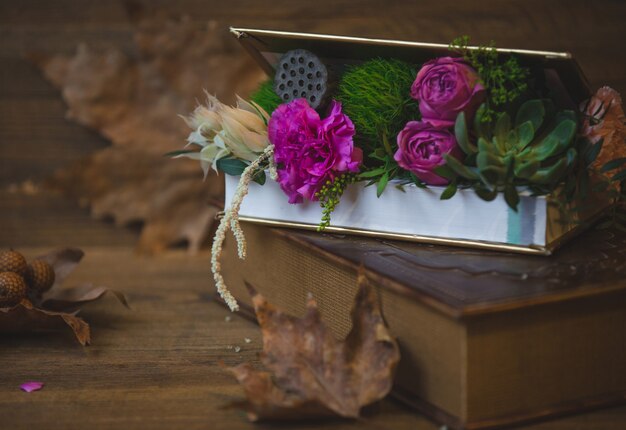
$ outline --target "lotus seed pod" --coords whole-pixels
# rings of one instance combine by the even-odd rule
[[[281,99],[284,104],[299,98],[305,98],[311,107],[315,109],[322,107],[327,100],[327,96],[329,93],[329,73],[327,68],[315,54],[303,49],[297,49],[286,52],[279,61],[276,67],[276,72],[274,82],[274,89],[276,93]]]
[[[0,275],[0,307],[9,307],[17,305],[20,301],[26,297],[27,291],[27,286],[22,276],[13,272],[2,272]]]
[[[0,272],[13,272],[20,275],[24,276],[27,266],[27,262],[23,255],[18,252],[11,250],[0,252]]]

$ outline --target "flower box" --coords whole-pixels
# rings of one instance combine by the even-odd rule
[[[246,101],[238,96],[236,106],[225,105],[212,94],[185,119],[191,130],[187,147],[170,155],[198,160],[206,174],[211,168],[226,174],[225,210],[216,230],[212,246],[211,264],[217,290],[232,310],[238,309],[237,301],[229,291],[220,272],[222,246],[230,229],[235,237],[239,258],[246,258],[246,241],[240,220],[268,225],[523,253],[547,255],[609,210],[611,217],[601,225],[626,229],[626,120],[619,94],[606,86],[593,93],[570,53],[501,49],[471,46],[467,35],[457,38],[449,45],[232,28],[232,32],[270,77]]]
[[[532,197],[527,193],[522,193],[517,212],[512,210],[506,203],[502,194],[489,203],[483,200],[470,190],[459,190],[454,198],[440,201],[441,187],[419,188],[413,185],[403,186],[402,190],[391,186],[378,198],[375,187],[365,187],[362,182],[349,186],[333,214],[331,225],[324,230],[333,233],[351,234],[428,243],[537,254],[549,255],[568,238],[603,212],[607,203],[600,200],[581,216],[565,221],[567,214],[547,196]],[[253,182],[239,212],[239,220],[272,226],[317,230],[323,209],[315,202],[305,202],[297,205],[289,204],[285,195],[276,182],[269,180],[262,186]],[[229,207],[240,177],[226,175],[225,207]],[[589,221],[581,224],[580,219]]]
[[[550,195],[533,197],[530,192],[521,192],[518,210],[510,209],[502,192],[492,201],[484,201],[471,190],[460,188],[452,199],[440,200],[443,187],[421,188],[410,184],[395,188],[392,181],[382,195],[377,198],[376,187],[366,187],[363,181],[349,186],[332,215],[332,221],[325,231],[336,233],[345,233],[437,244],[452,245],[548,255],[562,243],[598,217],[609,205],[609,201],[598,196],[588,210],[569,212],[569,206],[554,200]],[[372,58],[384,57],[417,62],[448,54],[448,46],[435,44],[235,28],[230,28],[232,32],[270,77],[275,75],[275,65],[286,51],[303,48],[315,52],[331,69],[339,70],[347,64],[357,64]],[[296,205],[288,203],[287,197],[276,182],[269,180],[262,186],[252,183],[239,211],[240,220],[275,226],[311,229],[317,229],[323,210],[317,202],[305,201]],[[529,64],[539,65],[545,69],[545,79],[557,96],[571,105],[576,105],[592,95],[586,80],[570,53],[520,50],[497,49],[501,55],[514,54]],[[226,175],[226,207],[230,207],[239,177]]]

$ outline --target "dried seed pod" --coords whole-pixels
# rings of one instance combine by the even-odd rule
[[[2,272],[0,275],[0,307],[9,307],[17,305],[20,301],[26,297],[27,291],[27,286],[22,276],[13,272]]]
[[[28,266],[26,272],[25,279],[30,289],[35,293],[40,294],[50,289],[54,283],[55,279],[55,273],[53,267],[48,263],[42,260],[33,260]]]
[[[303,49],[297,49],[286,52],[279,61],[276,67],[276,72],[274,82],[274,90],[284,103],[300,98],[305,98],[311,107],[315,109],[322,107],[326,100],[329,92],[329,74],[327,68],[315,54]]]
[[[6,251],[0,251],[0,272],[13,272],[20,275],[24,276],[27,266],[27,262],[23,255],[16,251],[12,250]]]

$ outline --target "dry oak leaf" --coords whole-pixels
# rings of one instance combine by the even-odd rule
[[[51,289],[47,291],[40,297],[34,298],[34,303],[24,299],[14,307],[0,308],[0,333],[17,333],[25,331],[51,330],[68,326],[72,329],[77,340],[82,346],[90,344],[90,329],[88,324],[82,319],[76,316],[77,311],[83,305],[98,300],[110,291],[124,306],[129,307],[125,296],[119,292],[103,287],[95,286],[88,284],[66,288],[60,286],[66,277],[74,270],[84,256],[84,252],[77,248],[62,248],[36,258],[47,262],[53,267],[55,274],[55,281]]]
[[[98,152],[88,160],[57,173],[53,181],[55,187],[61,189],[70,196],[91,206],[91,213],[94,218],[101,219],[113,218],[119,227],[139,222],[144,224],[137,248],[144,253],[151,254],[163,251],[167,246],[182,240],[186,241],[190,252],[195,253],[210,234],[213,221],[220,208],[208,202],[222,201],[223,184],[221,178],[213,175],[204,182],[198,163],[166,158],[161,154],[153,155],[133,148],[111,147]]]
[[[84,252],[77,248],[62,248],[36,258],[46,261],[53,267],[55,274],[55,282],[51,289],[43,294],[34,304],[38,307],[47,310],[68,312],[77,310],[81,306],[99,299],[109,292],[122,304],[126,307],[129,307],[125,297],[122,293],[102,286],[95,286],[91,284],[85,284],[72,287],[61,287],[62,281],[73,271],[83,258]]]
[[[216,22],[199,23],[187,18],[172,18],[158,11],[144,11],[131,6],[128,13],[135,26],[134,50],[124,50],[119,47],[91,47],[81,43],[74,55],[32,55],[33,60],[51,82],[59,88],[68,107],[67,117],[84,126],[96,130],[113,144],[69,168],[61,170],[48,184],[89,206],[94,218],[113,218],[118,225],[143,224],[138,250],[144,253],[156,253],[172,245],[185,242],[193,254],[210,236],[217,208],[208,203],[223,200],[223,178],[212,175],[204,183],[201,170],[195,161],[166,159],[163,154],[178,149],[189,134],[188,127],[178,115],[190,113],[198,101],[204,98],[203,89],[222,95],[246,95],[258,85],[264,75],[224,27]]]
[[[50,330],[69,326],[72,330],[79,343],[84,346],[89,345],[91,340],[89,325],[83,320],[74,314],[61,312],[50,311],[43,309],[34,307],[28,300],[24,300],[16,306],[9,308],[0,308],[0,333],[16,333],[25,331],[44,330]]]
[[[358,419],[361,408],[385,397],[391,389],[396,366],[400,358],[399,348],[395,340],[390,334],[381,314],[376,293],[364,275],[360,273],[358,279],[358,290],[352,311],[352,329],[344,341],[337,340],[321,320],[316,301],[309,296],[305,316],[299,318],[285,314],[271,304],[249,285],[257,318],[263,334],[263,351],[260,357],[268,371],[258,371],[246,363],[227,369],[234,375],[245,390],[247,401],[244,406],[251,421],[264,420],[299,420],[335,416]]]

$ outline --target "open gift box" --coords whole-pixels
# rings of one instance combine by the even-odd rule
[[[547,255],[596,219],[610,206],[610,200],[601,195],[588,195],[584,210],[576,209],[557,195],[538,195],[519,187],[519,203],[516,209],[511,208],[501,191],[490,201],[486,201],[476,195],[473,190],[460,188],[452,199],[440,200],[444,187],[434,186],[423,188],[412,184],[397,186],[391,181],[382,195],[377,196],[376,187],[366,187],[364,180],[348,186],[332,215],[332,221],[324,230],[330,232],[356,234],[402,240]],[[314,53],[336,74],[342,74],[346,68],[374,58],[391,58],[418,64],[450,54],[448,45],[262,30],[231,28],[231,31],[270,77],[276,74],[275,67],[285,52],[296,49],[304,49]],[[239,211],[239,220],[275,226],[317,229],[323,211],[317,202],[305,201],[298,205],[289,204],[278,183],[269,180],[262,186],[253,183]],[[575,109],[592,95],[585,77],[570,53],[503,49],[498,49],[498,55],[505,56],[513,55],[524,65],[543,71],[546,85],[559,104]],[[239,178],[227,175],[225,207],[230,207]]]

